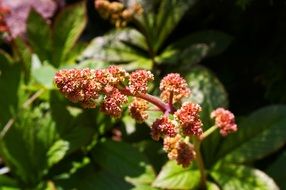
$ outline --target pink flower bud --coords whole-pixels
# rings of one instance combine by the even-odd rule
[[[168,153],[168,158],[172,160],[176,160],[178,164],[182,165],[184,167],[188,167],[190,164],[195,158],[196,153],[195,152],[194,147],[191,143],[185,142],[181,136],[179,135],[174,136],[176,137],[165,137],[164,140],[164,145],[163,149]]]
[[[84,107],[89,108],[93,108],[96,106],[95,101],[97,99],[99,95],[99,91],[102,89],[102,85],[96,80],[95,75],[95,70],[89,69],[72,69],[68,70],[61,70],[56,73],[54,80],[57,86],[64,95],[70,100],[75,103],[80,102],[83,106]]]
[[[189,89],[186,81],[177,73],[170,73],[161,80],[160,87],[161,93],[161,97],[163,101],[168,102],[170,98],[172,98],[172,102],[176,102],[180,101],[183,97],[186,97],[190,95],[190,89]]]
[[[218,108],[212,112],[210,117],[215,119],[215,124],[219,129],[220,127],[220,132],[222,136],[225,136],[229,134],[230,133],[237,131],[237,126],[235,122],[235,118],[233,114],[229,111],[224,109],[225,108]]]
[[[161,136],[167,136],[172,137],[176,136],[177,133],[174,125],[167,116],[164,116],[158,119],[152,124],[151,129],[151,135],[153,139],[157,141],[159,140]]]
[[[150,71],[142,70],[137,70],[133,72],[132,72],[130,76],[129,83],[129,89],[132,94],[143,93],[145,94],[147,92],[147,88],[148,82],[150,82],[154,80],[154,76],[153,75]]]
[[[203,133],[202,126],[202,122],[201,122],[199,114],[201,110],[201,107],[197,104],[189,102],[188,103],[184,103],[181,108],[174,113],[175,117],[181,125],[181,129],[183,134],[187,136],[195,135],[198,136],[202,134]]]
[[[144,121],[148,118],[148,113],[147,115],[146,111],[148,108],[148,102],[142,99],[138,98],[134,98],[133,102],[129,105],[129,108],[130,114],[136,121],[140,123]]]
[[[122,108],[123,104],[127,102],[128,100],[127,96],[123,95],[118,89],[114,88],[113,89],[109,94],[105,96],[104,100],[101,106],[101,111],[102,111],[107,114],[114,117],[120,117],[122,112]]]
[[[158,119],[152,124],[151,129],[151,135],[154,140],[158,141],[160,138],[161,137],[167,136],[171,137],[175,137],[177,134],[175,126],[167,116],[164,116]]]

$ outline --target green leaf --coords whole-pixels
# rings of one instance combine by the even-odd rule
[[[210,118],[210,114],[215,108],[220,107],[227,107],[228,103],[228,97],[223,85],[222,84],[218,79],[211,71],[206,68],[202,66],[197,66],[193,68],[190,72],[186,73],[185,77],[190,87],[192,92],[192,97],[191,95],[190,99],[185,99],[185,101],[192,101],[201,105],[203,111],[202,112],[202,117],[205,124],[210,126],[205,126],[205,129],[212,126],[208,125],[212,123],[209,122]]]
[[[207,181],[207,190],[220,190],[219,186],[217,184]]]
[[[245,166],[225,163],[220,163],[222,164],[219,164],[211,171],[211,175],[215,180],[222,188],[222,189],[231,190],[239,189],[242,190],[277,190],[279,189],[273,180],[263,172],[257,169],[253,169]]]
[[[82,42],[79,42],[75,44],[73,48],[69,51],[65,57],[64,63],[67,64],[69,64],[73,66],[74,68],[74,65],[81,54],[86,48],[87,46],[87,44]]]
[[[38,13],[34,10],[32,9],[28,17],[27,22],[27,33],[30,45],[34,51],[39,57],[42,61],[49,60],[50,62],[51,58],[51,29],[44,18]]]
[[[54,88],[54,82],[53,82],[56,71],[56,69],[52,66],[49,64],[45,62],[42,64],[38,59],[36,55],[33,55],[32,58],[32,73],[31,73],[34,79],[45,88],[50,89]]]
[[[13,179],[5,175],[0,175],[0,190],[2,187],[6,187],[3,189],[7,188],[6,189],[10,188],[13,189],[13,188],[18,189],[16,188],[17,186],[17,182]]]
[[[208,48],[208,56],[214,56],[219,54],[226,50],[232,41],[233,38],[229,35],[219,31],[211,30],[205,30],[207,31],[202,31],[193,33],[188,36],[184,37],[168,47],[168,48],[172,49],[172,48],[176,49],[180,49],[188,47],[195,44],[204,44],[209,47]]]
[[[136,149],[128,144],[121,142],[116,142],[108,140],[101,142],[96,146],[92,152],[93,157],[94,161],[98,163],[103,169],[133,184],[150,184],[153,180],[155,176],[154,172],[152,168],[148,163],[146,157]]]
[[[32,188],[38,184],[42,177],[46,174],[48,167],[48,158],[47,153],[49,148],[55,141],[57,137],[57,133],[55,130],[55,126],[49,114],[43,114],[40,107],[32,111],[30,110],[22,111],[15,120],[14,125],[9,128],[4,137],[0,139],[0,153],[1,157],[5,160],[5,164],[10,168],[12,174],[24,185],[26,185]]]
[[[95,127],[99,124],[95,122],[90,118],[96,118],[93,120],[99,120],[99,113],[97,115],[93,112],[90,114],[80,111],[82,110],[77,110],[78,113],[74,115],[73,110],[68,105],[68,100],[61,94],[57,91],[51,91],[50,96],[51,113],[52,115],[53,121],[55,121],[57,130],[60,135],[62,139],[69,142],[69,153],[73,152],[82,146],[86,145],[90,142],[94,135],[95,131]],[[98,117],[94,117],[95,114]],[[105,123],[108,124],[108,122]]]
[[[185,77],[190,87],[192,92],[192,96],[184,101],[191,101],[200,104],[202,108],[201,116],[204,126],[203,125],[204,130],[205,130],[212,126],[214,122],[210,118],[210,113],[218,107],[227,107],[228,103],[228,99],[227,94],[224,87],[214,74],[204,67],[198,66],[192,69]],[[207,167],[210,167],[216,161],[214,156],[217,152],[217,148],[219,144],[220,136],[217,131],[203,141],[202,146],[202,150]]]
[[[135,187],[130,190],[159,190],[159,189],[152,187],[149,185],[139,185]]]
[[[122,117],[122,120],[124,124],[125,130],[127,134],[128,135],[129,135],[135,132],[136,130],[136,122],[130,115],[126,114]]]
[[[58,188],[69,189],[74,189],[95,190],[122,190],[131,189],[132,187],[131,185],[127,183],[122,179],[118,177],[113,173],[106,171],[100,171],[96,170],[93,165],[90,164],[85,167],[81,169],[69,178],[64,180],[59,180],[55,181]]]
[[[147,48],[142,35],[138,31],[134,30],[128,28],[126,29],[113,31],[101,37],[97,37],[93,40],[82,54],[81,59],[90,59],[99,60],[104,62],[108,62],[112,64],[116,63],[119,64],[131,63],[132,65],[136,64],[142,68],[143,68],[145,63],[148,64],[147,52],[140,48]]]
[[[32,53],[31,49],[25,42],[22,38],[18,37],[19,38],[14,39],[15,50],[17,53],[19,61],[23,66],[22,67],[24,71],[25,75],[24,74],[26,83],[28,80],[29,82],[30,77],[31,61],[32,57]]]
[[[53,54],[53,59],[52,64],[56,67],[57,67],[64,64],[63,61],[66,60],[66,57],[71,49],[74,47],[76,42],[80,36],[85,27],[87,21],[86,14],[85,4],[86,3],[82,2],[74,5],[70,6],[69,6],[62,10],[56,18],[55,23],[53,27],[53,31],[52,35],[53,45],[52,44],[53,49],[52,56]]]
[[[1,49],[0,50],[0,64],[5,64],[3,63],[8,64],[13,64],[15,62],[11,56],[6,52]]]
[[[275,161],[274,159],[274,162],[270,164],[270,166],[266,169],[266,173],[274,179],[278,185],[279,185],[280,189],[286,189],[286,180],[285,182],[286,176],[286,172],[285,174],[286,168],[286,151],[283,151]]]
[[[188,168],[184,168],[178,165],[177,165],[175,161],[169,161],[162,169],[157,177],[153,183],[153,186],[156,187],[164,189],[193,189],[197,187],[200,181],[200,174],[198,170],[191,169],[190,167]]]
[[[167,49],[160,55],[156,57],[156,62],[160,64],[169,64],[178,65],[181,67],[178,69],[183,70],[188,69],[195,64],[199,63],[207,54],[208,52],[208,46],[205,44],[195,44],[183,49]]]
[[[5,125],[12,116],[13,111],[16,111],[19,106],[19,96],[21,81],[21,69],[19,64],[14,64],[16,63],[11,62],[12,60],[9,56],[9,55],[2,51],[0,51],[0,87],[2,95],[0,97],[0,129]]]
[[[165,1],[161,1],[161,4],[156,19],[156,26],[155,24],[153,31],[154,29],[157,33],[157,37],[155,45],[155,51],[159,50],[159,49],[167,38],[171,32],[172,32],[179,22],[184,15],[195,2],[195,0],[163,0]]]
[[[261,159],[270,154],[274,152],[283,146],[286,142],[286,106],[282,105],[281,106],[277,105],[278,106],[269,106],[258,110],[253,113],[248,117],[243,120],[239,123],[239,129],[237,133],[233,134],[223,142],[223,144],[218,153],[218,157],[224,157],[223,159],[228,161],[237,163],[248,162],[252,162]]]
[[[69,143],[66,141],[62,140],[58,140],[51,146],[47,153],[48,159],[48,166],[50,167],[54,165],[54,164],[59,162],[59,161],[63,159],[63,158],[67,152],[69,148]]]

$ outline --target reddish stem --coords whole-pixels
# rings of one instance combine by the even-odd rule
[[[168,104],[169,108],[169,113],[174,113],[176,110],[174,106],[173,105],[173,99],[174,95],[172,90],[170,93],[170,95]]]
[[[125,89],[120,89],[121,93],[125,94],[124,95],[137,97],[145,100],[153,104],[159,108],[163,113],[167,113],[166,112],[170,113],[170,109],[168,104],[165,103],[160,99],[152,95],[146,93],[146,94],[141,93],[133,94],[132,94],[128,88],[123,88]]]

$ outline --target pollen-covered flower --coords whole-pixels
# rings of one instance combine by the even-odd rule
[[[182,165],[184,167],[188,167],[190,164],[195,158],[196,153],[195,152],[194,147],[191,143],[185,142],[181,136],[179,135],[174,136],[176,137],[165,137],[164,140],[164,144],[163,148],[168,154],[168,158],[172,160],[176,160],[178,164]]]
[[[148,117],[148,113],[147,115],[146,111],[148,108],[148,102],[140,98],[134,98],[134,99],[129,106],[129,110],[130,114],[132,117],[133,118],[138,122],[140,122],[138,123],[145,121]]]
[[[110,92],[110,93],[106,95],[102,104],[101,105],[101,111],[102,111],[107,114],[114,117],[120,117],[122,112],[122,108],[123,104],[127,102],[128,100],[127,96],[123,95],[117,88],[113,88]]]
[[[146,93],[147,92],[148,82],[150,82],[154,80],[154,76],[153,75],[150,71],[142,70],[136,70],[130,74],[129,85],[129,89],[132,94],[142,93]]]
[[[235,118],[233,114],[229,111],[224,109],[225,108],[218,108],[212,112],[210,117],[215,119],[215,124],[219,129],[220,127],[220,132],[222,136],[225,136],[229,134],[230,133],[237,131],[237,126],[235,122]]]
[[[155,121],[152,125],[151,128],[151,135],[154,140],[158,141],[160,138],[161,137],[167,136],[172,137],[176,136],[177,133],[176,130],[175,126],[167,116],[164,116],[156,120]]]
[[[106,70],[108,72],[107,77],[108,83],[111,84],[116,85],[124,82],[129,76],[129,74],[123,69],[117,66],[111,65],[113,66],[109,66]]]
[[[174,113],[175,117],[181,125],[181,129],[183,134],[187,136],[195,135],[198,136],[202,134],[203,133],[202,126],[202,122],[201,122],[199,114],[201,110],[201,107],[197,104],[189,102],[187,102],[183,104],[181,108]]]
[[[102,85],[96,80],[95,75],[95,70],[89,69],[71,69],[67,70],[61,70],[56,73],[54,80],[57,86],[64,95],[70,100],[75,103],[80,102],[83,106],[84,107],[89,108],[93,108],[96,106],[95,101],[98,97],[99,96],[99,92],[102,88]]]
[[[190,95],[190,90],[188,87],[186,80],[181,77],[178,73],[170,73],[162,79],[160,85],[161,95],[160,95],[162,100],[166,102],[168,102],[172,97],[172,102],[176,102],[180,101],[183,97],[186,97]]]

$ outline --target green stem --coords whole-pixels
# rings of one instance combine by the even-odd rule
[[[200,189],[206,189],[206,181],[207,183],[205,168],[202,156],[200,150],[201,140],[199,138],[195,137],[194,140],[194,146],[196,154],[196,161],[201,175],[200,184]]]
[[[218,128],[215,124],[214,126],[211,127],[200,136],[199,139],[202,140],[204,139],[212,133]]]

